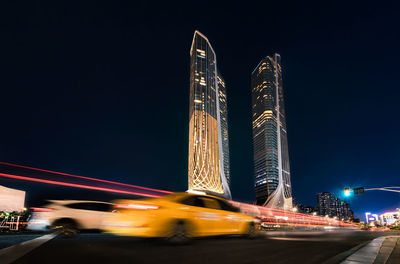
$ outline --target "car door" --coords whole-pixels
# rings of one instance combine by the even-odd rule
[[[189,196],[180,201],[181,205],[182,204],[186,206],[179,208],[185,211],[187,215],[187,219],[192,225],[193,230],[192,231],[194,236],[204,236],[213,235],[214,221],[212,213],[205,205],[205,203],[200,197],[196,196]]]
[[[224,222],[226,212],[222,211],[217,199],[215,199],[211,197],[202,197],[200,198],[204,201],[205,209],[206,209],[203,214],[204,218],[208,219],[209,225],[207,226],[209,234],[212,235],[218,235],[223,234],[225,233],[227,229]]]
[[[66,205],[66,207],[70,208],[69,215],[80,224],[82,228],[87,229],[99,229],[101,226],[103,220],[107,213],[104,207],[108,207],[108,204],[104,203],[86,202],[79,202],[70,204]]]
[[[114,209],[112,204],[104,203],[91,203],[90,207],[87,209],[92,210],[92,212],[94,217],[92,219],[92,228],[96,229],[100,229],[102,228],[102,224],[105,218],[109,216],[111,216],[110,215]]]
[[[235,207],[228,202],[220,199],[218,199],[218,201],[222,211],[224,211],[224,218],[223,222],[225,223],[225,230],[224,232],[231,234],[236,234],[240,232],[240,228],[242,216],[240,213],[240,209]]]

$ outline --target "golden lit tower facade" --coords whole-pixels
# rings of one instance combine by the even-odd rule
[[[224,156],[222,134],[219,90],[217,67],[216,55],[207,38],[199,32],[195,31],[190,52],[190,79],[189,120],[189,141],[188,174],[188,185],[189,190],[195,190],[204,191],[213,194],[230,198],[230,190],[224,167]]]
[[[264,57],[254,70],[251,77],[252,99],[252,110],[254,165],[256,199],[258,204],[264,205],[270,207],[284,209],[292,209],[292,189],[291,185],[287,133],[282,80],[282,71],[279,53],[275,55]]]

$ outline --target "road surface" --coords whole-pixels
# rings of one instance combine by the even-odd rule
[[[218,238],[196,239],[191,244],[178,246],[169,245],[156,240],[146,240],[129,237],[121,237],[108,234],[82,233],[72,238],[65,238],[58,236],[50,240],[17,259],[14,263],[66,263],[71,264],[86,263],[159,263],[194,263],[210,264],[219,263],[325,263],[338,263],[354,252],[354,248],[375,238],[385,235],[399,235],[399,233],[356,231],[336,231],[332,232],[316,231],[297,232],[267,232],[262,237],[251,240],[243,238],[230,237],[226,238]]]

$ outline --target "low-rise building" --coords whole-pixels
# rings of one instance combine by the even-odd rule
[[[385,226],[389,226],[394,225],[398,222],[400,221],[400,208],[398,211],[388,212],[385,213],[380,215],[380,219],[381,225]]]
[[[0,211],[10,212],[15,211],[21,211],[24,209],[25,203],[25,191],[9,188],[2,186],[0,186]]]

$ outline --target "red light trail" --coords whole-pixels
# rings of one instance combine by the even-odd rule
[[[327,218],[318,216],[314,216],[271,208],[269,208],[243,203],[233,201],[229,201],[235,206],[239,207],[242,212],[256,217],[266,224],[273,225],[307,226],[328,226],[353,227],[357,226],[353,223],[346,223],[342,221]],[[0,177],[36,182],[57,185],[94,190],[125,194],[149,197],[161,197],[163,194],[151,194],[143,192],[128,191],[111,188],[102,187],[59,181],[42,179],[10,174],[0,173]],[[110,181],[87,177],[65,173],[47,170],[20,165],[3,162],[0,161],[0,164],[49,173],[83,179],[106,183],[128,187],[154,192],[168,194],[173,192],[139,186]]]
[[[123,186],[128,187],[145,190],[155,192],[169,194],[173,192],[162,190],[161,190],[150,188],[139,186],[133,185],[117,182],[99,179],[88,177],[76,175],[65,173],[54,171],[37,168],[26,166],[15,164],[3,162],[0,161],[0,164],[10,166],[39,171],[48,173],[61,175],[66,176],[83,179],[89,180],[106,183]]]
[[[49,180],[34,178],[16,175],[1,173],[0,172],[0,177],[3,177],[16,179],[29,181],[45,183],[49,184],[65,186],[72,187],[88,189],[95,190],[110,192],[128,194],[141,196],[150,197],[159,197],[162,195],[150,194],[146,193],[138,192],[127,191],[109,188],[99,187],[72,183],[64,182]]]

